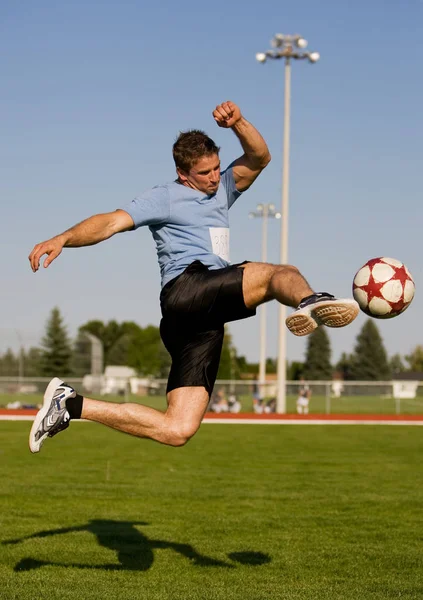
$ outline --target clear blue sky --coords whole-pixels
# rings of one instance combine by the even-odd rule
[[[314,66],[304,61],[293,64],[289,261],[299,267],[314,288],[349,297],[354,273],[370,257],[385,255],[404,260],[416,280],[417,294],[412,306],[399,319],[377,322],[389,354],[406,354],[423,341],[421,281],[423,211],[421,199],[423,153],[422,0],[348,0],[250,3],[240,0],[228,3],[113,1],[2,1],[0,8],[0,99],[1,119],[0,152],[1,242],[0,351],[17,346],[19,334],[27,347],[39,343],[51,308],[59,305],[71,335],[88,319],[134,320],[142,326],[159,323],[159,273],[149,229],[119,235],[96,247],[65,251],[49,269],[32,274],[27,257],[35,243],[51,237],[92,214],[116,209],[150,186],[174,179],[171,146],[179,130],[203,127],[222,147],[223,165],[241,154],[234,134],[216,127],[211,115],[214,106],[227,98],[237,102],[245,115],[265,136],[273,157],[272,163],[231,211],[231,257],[234,262],[261,259],[261,222],[247,217],[260,201],[280,204],[282,152],[283,61],[259,65],[254,53],[267,50],[274,33],[299,33],[309,40],[309,49],[320,51],[321,61]],[[259,360],[259,318],[230,325],[238,351],[250,360]],[[350,328],[330,332],[334,361],[343,351],[350,352],[365,318],[362,314]],[[277,307],[268,307],[268,356],[276,356]],[[269,222],[269,262],[279,261],[279,222]],[[306,341],[288,335],[288,359],[303,359]]]

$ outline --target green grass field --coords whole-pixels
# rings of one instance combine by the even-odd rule
[[[205,425],[186,447],[176,449],[132,438],[91,423],[73,423],[69,430],[46,442],[40,455],[31,455],[27,448],[29,422],[0,422],[0,442],[2,483],[0,497],[0,599],[5,600],[132,600],[136,599],[157,600],[319,600],[418,599],[423,598],[423,519],[422,432],[420,427],[367,426]]]

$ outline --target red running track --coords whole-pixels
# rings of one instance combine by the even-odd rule
[[[227,413],[218,414],[214,413],[206,413],[203,423],[231,423],[258,424],[381,424],[404,425],[423,425],[423,415],[414,414],[410,415],[366,414],[310,414],[306,415],[290,414],[266,414],[244,413],[233,414]],[[38,411],[35,409],[0,409],[0,420],[31,420]]]

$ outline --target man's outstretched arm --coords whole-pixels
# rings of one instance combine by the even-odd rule
[[[216,107],[213,113],[215,120],[220,127],[232,129],[239,140],[245,153],[232,164],[234,177],[236,185],[237,191],[243,191],[249,188],[254,181],[271,160],[271,156],[269,150],[265,141],[256,128],[243,117],[238,106],[231,101],[227,101]]]
[[[48,255],[43,265],[46,269],[60,254],[64,247],[79,247],[93,245],[105,240],[117,233],[130,230],[135,226],[132,217],[125,211],[120,209],[113,212],[95,215],[87,219],[67,230],[61,234],[36,245],[28,256],[33,273],[40,268],[40,260],[44,253]]]

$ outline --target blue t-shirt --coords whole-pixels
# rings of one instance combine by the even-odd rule
[[[214,195],[209,196],[199,191],[175,182],[157,186],[146,191],[126,205],[122,207],[132,218],[136,228],[147,224],[155,241],[160,269],[162,287],[169,281],[178,275],[193,261],[198,260],[211,269],[223,268],[229,265],[229,229],[228,210],[241,194],[236,188],[232,168],[230,167],[222,173],[219,187]]]

